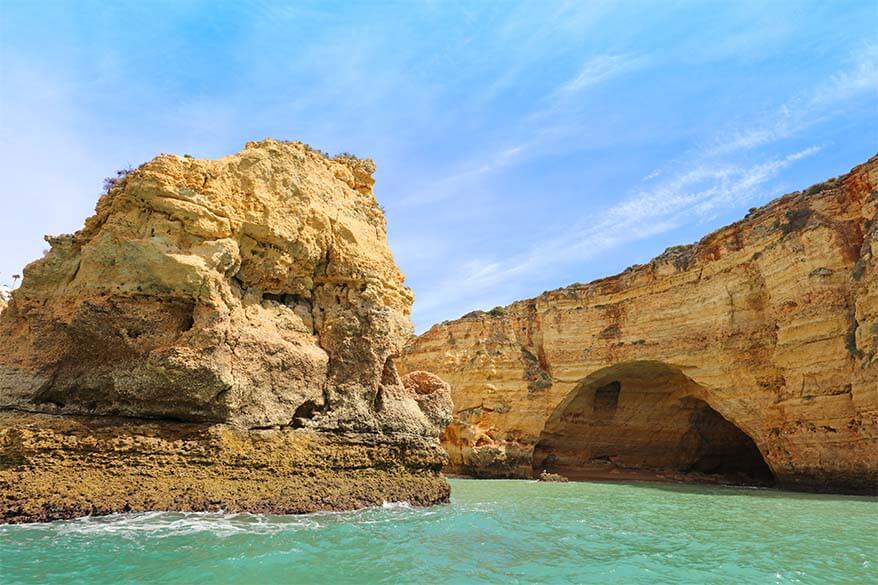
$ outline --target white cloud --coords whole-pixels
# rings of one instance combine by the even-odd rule
[[[766,183],[783,169],[818,152],[821,148],[813,146],[765,163],[744,167],[725,164],[697,166],[669,178],[652,189],[642,191],[604,211],[600,220],[592,214],[581,218],[567,229],[564,235],[535,246],[523,254],[500,260],[488,261],[475,258],[466,263],[459,272],[452,274],[419,297],[414,305],[420,322],[439,316],[440,311],[446,318],[450,307],[486,307],[504,301],[500,288],[525,278],[551,272],[561,265],[584,261],[625,244],[667,232],[681,225],[709,217],[713,213],[732,204],[740,204],[761,195]]]
[[[878,45],[868,45],[865,49],[859,52],[856,60],[851,67],[830,77],[822,84],[807,93],[794,97],[782,105],[772,114],[749,128],[736,130],[718,139],[715,144],[707,149],[705,156],[727,155],[734,152],[750,150],[789,138],[824,120],[837,114],[837,108],[846,102],[871,95],[878,98]]]
[[[812,107],[833,105],[839,102],[853,98],[863,94],[878,94],[878,44],[867,45],[859,54],[858,58],[851,69],[839,73],[831,77],[827,83],[817,89],[811,96],[810,103]]]
[[[642,58],[625,55],[598,55],[587,60],[582,66],[577,74],[559,87],[553,97],[556,101],[569,99],[589,88],[593,87],[611,79],[639,68],[646,61]]]
[[[583,64],[577,74],[546,94],[542,101],[545,105],[520,120],[521,124],[520,134],[525,138],[500,147],[491,154],[463,162],[460,170],[452,173],[422,190],[403,199],[402,204],[417,205],[436,202],[466,191],[460,188],[463,183],[478,177],[499,171],[513,164],[539,155],[541,148],[574,131],[575,126],[566,114],[565,109],[577,97],[591,88],[639,68],[647,62],[645,58],[628,55],[601,54],[590,58]]]
[[[544,122],[546,118],[555,116],[568,109],[575,104],[577,98],[590,89],[632,72],[641,68],[649,62],[647,58],[638,56],[621,54],[601,54],[591,57],[584,62],[577,73],[548,94],[545,99],[545,106],[528,116],[529,121],[539,121]]]
[[[527,143],[517,144],[518,145],[504,147],[493,154],[479,160],[466,161],[462,169],[430,183],[428,187],[422,187],[410,195],[404,197],[399,201],[404,205],[420,205],[437,202],[468,191],[462,188],[466,183],[484,175],[496,172],[523,158],[532,145]]]

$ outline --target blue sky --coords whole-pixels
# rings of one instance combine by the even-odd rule
[[[419,332],[437,322],[576,282],[585,282],[648,260],[668,246],[691,242],[776,196],[844,172],[878,152],[878,1],[824,2],[584,2],[423,1],[419,2],[95,1],[47,2],[6,0],[0,3],[0,197],[0,284],[46,248],[42,235],[75,231],[92,212],[104,176],[165,151],[213,158],[238,151],[247,140],[265,137],[300,140],[332,153],[346,151],[373,158],[378,165],[376,195],[387,212],[391,247],[417,297],[413,315]]]

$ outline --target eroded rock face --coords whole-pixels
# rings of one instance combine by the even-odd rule
[[[303,429],[249,430],[222,424],[149,421],[104,417],[76,417],[0,412],[0,495],[0,518],[6,522],[42,521],[118,512],[158,510],[219,511],[281,514],[353,509],[403,500],[414,505],[431,505],[449,498],[449,484],[439,476],[442,452],[433,438],[409,436],[404,439],[387,433],[329,433]]]
[[[375,464],[388,469],[395,449],[416,437],[424,438],[425,454],[441,430],[433,404],[423,410],[397,374],[393,361],[411,332],[410,309],[413,298],[387,246],[385,219],[372,193],[374,163],[350,157],[328,158],[302,144],[267,140],[248,144],[242,152],[215,161],[163,154],[127,175],[99,200],[95,214],[77,234],[48,238],[52,251],[25,269],[23,281],[0,319],[0,409],[69,417],[125,417],[162,420],[172,435],[183,422],[208,434],[221,427],[251,450],[255,429],[305,430],[320,437],[332,432],[331,448],[344,450],[344,436],[369,435]],[[407,473],[419,473],[436,489],[421,490],[418,501],[441,501],[449,490],[436,471],[443,457],[437,447],[414,467],[398,464]],[[62,424],[48,417],[21,417],[22,423],[36,435],[51,434]],[[52,456],[26,457],[12,466],[50,475]],[[24,454],[7,430],[3,463]],[[183,500],[165,498],[162,505],[186,510]],[[77,457],[63,448],[53,451],[60,457]],[[9,414],[2,419],[12,427],[21,425]],[[369,500],[380,504],[383,497],[378,489]],[[121,434],[138,435],[137,426],[130,426]],[[185,454],[172,457],[185,468]],[[4,493],[19,489],[3,484]],[[4,482],[24,478],[6,475]]]
[[[453,407],[449,385],[436,375],[423,371],[415,371],[407,374],[402,378],[402,383],[410,397],[416,401],[420,409],[436,429],[444,430],[451,421]]]
[[[871,494],[878,491],[878,212],[878,156],[841,177],[779,199],[692,245],[672,248],[649,263],[586,285],[575,285],[510,305],[504,311],[478,312],[436,326],[409,344],[400,369],[427,369],[451,383],[455,417],[443,435],[451,472],[483,477],[533,477],[546,469],[571,477],[610,478],[733,479],[742,473],[757,481],[763,469],[747,441],[751,441],[779,486]]]
[[[579,383],[557,407],[543,428],[533,454],[533,469],[550,469],[575,479],[617,478],[624,472],[631,477],[646,479],[675,478],[687,476],[691,479],[724,481],[763,485],[771,483],[772,475],[754,442],[746,433],[724,418],[708,404],[709,393],[677,369],[658,362],[633,361],[600,370]]]

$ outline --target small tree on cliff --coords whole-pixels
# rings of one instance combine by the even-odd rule
[[[103,182],[103,192],[107,193],[121,183],[126,176],[132,172],[135,169],[129,164],[126,168],[120,169],[116,171],[115,176],[106,177]]]

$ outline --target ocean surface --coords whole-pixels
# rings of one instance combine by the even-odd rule
[[[582,483],[552,484],[523,481],[453,480],[452,504],[417,510],[399,502],[356,512],[285,516],[212,513],[141,513],[38,524],[0,527],[0,582],[5,584],[214,583],[626,583],[803,583],[878,584],[878,500],[871,498],[812,495],[757,489],[691,485]]]

